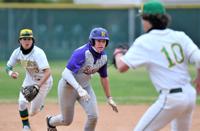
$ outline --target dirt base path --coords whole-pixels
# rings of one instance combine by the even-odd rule
[[[120,112],[118,114],[114,113],[108,105],[99,105],[99,120],[97,126],[96,131],[132,131],[135,125],[141,116],[145,111],[148,107],[148,105],[121,105],[119,106],[119,110]],[[18,112],[18,105],[16,104],[0,104],[0,131],[21,131],[21,123],[20,118]],[[33,117],[30,117],[31,126],[33,131],[46,131],[46,126],[45,119],[47,115],[55,115],[59,112],[57,104],[48,103],[43,111]],[[85,113],[83,111],[81,107],[77,104],[75,110],[75,114],[74,119],[71,125],[67,127],[58,127],[58,131],[83,131],[84,120],[86,119]],[[200,129],[200,107],[199,105],[196,109],[194,114],[192,127],[191,131],[199,131]],[[169,125],[162,130],[163,131],[169,131]]]

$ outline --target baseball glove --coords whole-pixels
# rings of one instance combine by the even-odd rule
[[[129,46],[125,44],[126,45],[118,45],[115,49],[113,55],[112,64],[113,64],[115,68],[117,68],[116,63],[115,56],[119,53],[123,54],[123,55],[128,51],[129,47]]]
[[[21,91],[24,96],[25,97],[27,101],[31,102],[37,95],[39,91],[39,86],[37,85],[28,85],[30,86],[22,87]]]

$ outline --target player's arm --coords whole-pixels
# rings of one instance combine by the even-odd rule
[[[67,68],[65,68],[62,74],[62,78],[67,82],[77,91],[79,95],[84,101],[88,101],[90,98],[90,97],[86,90],[82,88],[82,86],[78,83],[73,75],[72,71]]]
[[[90,97],[87,91],[80,85],[76,79],[75,80],[74,74],[78,73],[78,72],[84,63],[85,61],[85,54],[84,54],[85,52],[79,50],[75,50],[77,51],[74,51],[68,62],[68,63],[62,74],[62,78],[68,82],[78,93],[81,98],[85,101],[87,101],[91,98]]]
[[[65,81],[66,79],[66,83],[67,81],[74,89],[79,90],[79,88],[82,88],[80,84],[78,83],[73,75],[72,71],[67,68],[66,67],[62,73],[62,77]]]
[[[13,66],[17,63],[17,59],[18,51],[17,49],[15,50],[14,50],[9,59],[5,68],[6,71],[9,76],[14,79],[17,79],[19,75],[19,73],[15,71],[13,71]]]
[[[51,75],[51,70],[47,59],[46,55],[43,50],[39,50],[37,53],[37,55],[35,55],[35,60],[38,66],[39,70],[43,71],[44,75],[43,76],[39,81],[38,83],[37,83],[40,88],[48,79]],[[39,56],[41,57],[38,57]]]
[[[75,79],[74,74],[77,74],[83,65],[85,61],[85,54],[84,54],[85,52],[84,51],[76,50],[75,50],[68,61],[68,62],[65,69],[64,70],[62,74],[62,77],[74,88],[78,91],[78,90],[84,88],[78,83],[79,82]]]
[[[129,70],[129,68],[134,69],[135,69],[141,66],[146,65],[146,63],[148,63],[150,59],[149,56],[147,47],[146,49],[144,44],[143,46],[142,38],[139,37],[139,38],[134,41],[134,42],[130,47],[124,55],[123,51],[119,48],[116,48],[114,51],[113,55],[115,59],[116,63],[116,66],[119,72],[125,72]]]
[[[197,93],[200,94],[200,50],[198,50],[200,49],[196,50],[192,53],[189,61],[192,63],[195,63],[195,65],[197,69],[197,73],[196,77],[193,82],[194,82],[196,89]]]
[[[106,95],[108,104],[110,105],[115,112],[118,112],[117,106],[113,99],[112,99],[110,91],[110,86],[109,82],[108,77],[101,77],[101,83],[103,87],[105,95]]]
[[[19,73],[14,71],[13,72],[13,68],[14,67],[10,66],[7,65],[5,69],[7,73],[11,78],[16,79],[18,78]]]
[[[45,68],[47,69],[43,69],[44,73],[44,75],[40,81],[39,80],[38,86],[41,87],[48,79],[51,75],[51,71],[50,68]]]
[[[200,68],[198,69],[197,70],[197,75],[194,81],[197,93],[198,94],[200,94]]]
[[[107,98],[111,97],[110,88],[109,81],[107,77],[103,78],[102,76],[101,78],[101,83],[103,87],[104,91],[105,94]]]
[[[103,87],[105,95],[106,95],[108,104],[110,105],[115,112],[118,112],[117,106],[113,99],[112,98],[110,90],[110,86],[108,77],[107,72],[107,63],[101,67],[98,72],[100,76],[101,83]]]
[[[129,68],[128,65],[125,64],[121,59],[123,55],[120,51],[119,52],[117,48],[114,52],[115,61],[116,63],[116,67],[119,72],[124,72],[128,71]]]
[[[182,31],[182,35],[180,35],[181,38],[184,43],[185,47],[182,49],[184,49],[184,53],[189,62],[189,63],[194,64],[195,64],[195,66],[197,70],[196,77],[193,82],[194,82],[196,89],[197,93],[200,94],[200,51],[197,45],[193,42],[191,38],[184,33]]]
[[[98,72],[100,76],[101,85],[103,86],[104,92],[107,98],[111,97],[110,88],[109,79],[108,81],[107,67],[107,63],[103,65],[98,71]]]

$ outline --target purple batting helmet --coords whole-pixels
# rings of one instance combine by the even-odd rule
[[[109,40],[108,31],[106,29],[99,27],[97,28],[95,28],[91,30],[89,37],[89,39],[93,46],[94,44],[94,40],[102,40],[102,39],[107,41],[106,46],[108,45]]]

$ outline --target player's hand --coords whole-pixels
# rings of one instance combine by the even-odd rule
[[[19,73],[17,72],[12,72],[10,76],[14,79],[17,79],[19,75]]]
[[[77,90],[78,93],[81,98],[82,99],[87,102],[88,100],[89,102],[90,97],[86,90],[81,87],[80,86]]]
[[[127,45],[118,45],[115,49],[113,53],[112,64],[113,64],[115,68],[117,68],[116,59],[116,55],[121,54],[121,55],[125,55],[129,48],[129,46]]]
[[[118,109],[116,104],[112,98],[113,97],[111,97],[107,98],[107,100],[108,104],[112,107],[113,111],[118,112]]]

